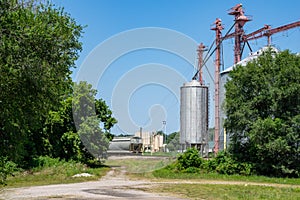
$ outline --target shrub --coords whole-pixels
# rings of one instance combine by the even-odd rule
[[[236,174],[248,176],[254,173],[254,168],[251,164],[243,162],[239,162],[234,159],[229,153],[223,151],[219,152],[216,156],[207,160],[203,160],[200,156],[198,150],[194,148],[191,148],[186,150],[187,151],[179,155],[176,162],[167,166],[163,170],[165,174],[166,171],[173,172],[193,173],[208,172],[215,172],[221,174],[231,175]]]
[[[231,175],[237,173],[238,165],[227,153],[222,151],[218,154],[217,155],[215,159],[217,164],[216,169],[215,169],[217,173]]]
[[[188,173],[199,173],[200,172],[200,168],[194,167],[188,167],[187,169],[183,170],[183,172]]]
[[[232,158],[232,156],[226,152],[222,152],[224,151],[220,152],[219,152],[216,157],[206,161],[206,162],[203,163],[201,167],[209,172],[212,171],[214,171],[220,174],[225,174],[229,175],[236,174],[244,175],[248,175],[252,174],[253,170],[253,169],[252,165],[248,163],[244,163],[238,162]]]
[[[187,152],[185,152],[178,157],[177,162],[177,169],[180,170],[184,170],[187,172],[195,171],[194,167],[195,168],[199,168],[201,165],[203,161],[199,154],[198,150],[194,148],[190,148],[185,151]],[[190,170],[187,170],[188,169]]]
[[[15,162],[9,161],[8,161],[6,157],[0,157],[0,185],[6,185],[6,179],[8,175],[12,175],[15,170],[16,172],[17,168],[17,164],[13,163]]]
[[[240,175],[244,175],[248,176],[254,173],[254,169],[252,165],[253,164],[247,163],[239,163],[238,167],[239,169],[239,173]]]
[[[56,166],[60,165],[62,161],[61,162],[59,158],[53,158],[46,156],[41,156],[34,159],[34,166],[38,168],[49,167]]]

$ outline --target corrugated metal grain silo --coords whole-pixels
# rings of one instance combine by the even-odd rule
[[[202,153],[208,153],[208,87],[200,84],[197,80],[192,80],[192,81],[184,84],[181,88],[180,118],[180,143],[182,146],[183,150],[190,147],[195,147],[199,149]]]

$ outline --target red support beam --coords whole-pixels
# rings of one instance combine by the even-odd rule
[[[221,31],[225,28],[223,28],[221,20],[217,18],[215,22],[214,21],[215,26],[210,29],[213,30],[214,30],[216,34],[216,41],[215,39],[216,45],[216,51],[215,70],[215,125],[214,142],[215,140],[214,149],[214,153],[217,154],[219,150],[219,129],[220,125],[219,123],[220,119],[219,108],[219,96],[220,84],[219,86],[220,78],[220,68],[221,62],[220,57],[221,59],[221,54],[220,45],[222,37],[222,33]]]
[[[204,51],[206,51],[207,50],[205,45],[202,43],[201,42],[197,50],[198,52],[198,65],[199,77],[198,79],[201,85],[205,84],[203,82],[203,73],[202,69],[203,65],[203,55]]]
[[[300,27],[300,21],[296,21],[296,22],[288,24],[275,28],[272,29],[270,25],[266,25],[262,28],[249,34],[245,35],[244,40],[248,40],[246,41],[257,39],[263,37],[267,37],[268,39],[268,46],[272,45],[271,44],[271,36],[274,34],[294,28],[299,27]]]
[[[244,15],[244,11],[242,5],[243,4],[237,4],[235,7],[231,8],[229,12],[228,13],[229,15],[233,15],[235,18],[235,30],[234,35],[233,33],[235,39],[234,54],[234,62],[235,64],[239,62],[241,59],[241,51],[243,39],[244,31],[243,26],[244,26],[246,22],[250,21],[250,19],[246,16]]]

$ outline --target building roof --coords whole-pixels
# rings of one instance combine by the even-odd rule
[[[228,68],[221,72],[221,74],[225,74],[228,73],[233,70],[235,66],[239,65],[244,66],[249,62],[255,59],[270,48],[276,52],[279,52],[279,50],[272,46],[271,47],[267,46],[266,46],[262,48],[257,51],[253,52],[250,53],[248,57],[245,58],[236,64]]]

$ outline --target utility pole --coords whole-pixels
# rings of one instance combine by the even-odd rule
[[[166,153],[167,147],[166,146],[167,142],[167,138],[166,127],[166,121],[162,121],[164,128],[164,133],[165,137],[163,139],[166,141],[164,142],[165,146],[164,150]]]

